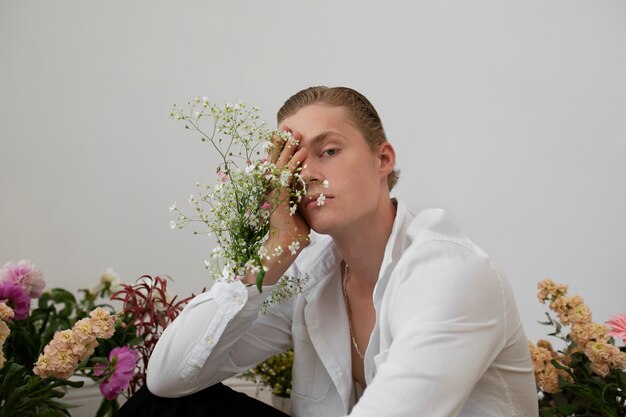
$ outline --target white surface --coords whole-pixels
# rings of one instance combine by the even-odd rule
[[[623,236],[626,229],[626,2],[577,0],[479,1],[344,1],[290,2],[203,1],[59,2],[0,0],[0,262],[28,258],[40,264],[50,285],[74,289],[90,286],[109,265],[128,282],[143,274],[168,274],[176,280],[171,291],[184,295],[210,285],[203,264],[213,242],[192,235],[191,230],[170,231],[168,207],[174,200],[183,209],[196,181],[211,180],[215,164],[209,149],[167,116],[170,104],[205,94],[218,103],[242,98],[261,107],[270,122],[280,104],[296,90],[314,84],[348,85],[359,89],[376,104],[397,153],[402,175],[396,194],[414,208],[445,207],[510,277],[528,333],[533,339],[547,333],[537,322],[545,310],[535,299],[535,283],[547,276],[567,283],[587,300],[599,321],[624,309],[626,260]]]

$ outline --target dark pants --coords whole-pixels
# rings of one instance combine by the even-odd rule
[[[137,391],[121,408],[115,417],[151,417],[155,416],[174,417],[240,417],[244,416],[263,417],[288,417],[284,413],[262,402],[219,383],[213,386],[193,394],[178,398],[166,398],[155,396],[144,386]]]

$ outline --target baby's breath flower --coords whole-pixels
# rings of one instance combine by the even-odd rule
[[[317,199],[317,206],[323,206],[325,201],[325,196],[324,194],[320,194]]]
[[[292,176],[290,171],[286,170],[287,171],[282,171],[280,177],[280,185],[284,187],[286,187],[290,182]]]
[[[323,188],[327,189],[329,186],[329,181],[325,179],[322,184],[323,186]]]
[[[221,159],[216,169],[217,179],[215,186],[197,184],[197,193],[189,198],[189,203],[193,208],[195,216],[186,216],[175,206],[169,209],[179,214],[177,220],[171,222],[171,228],[182,228],[191,223],[204,225],[217,242],[219,251],[212,251],[205,265],[214,279],[230,281],[251,271],[257,272],[261,278],[264,270],[261,260],[281,255],[285,248],[277,247],[268,252],[264,247],[270,230],[269,221],[273,210],[282,204],[289,204],[290,213],[294,214],[298,207],[292,202],[300,202],[306,191],[306,185],[300,174],[301,168],[297,168],[294,173],[290,168],[277,166],[266,159],[260,159],[272,146],[272,138],[284,141],[286,146],[294,146],[298,143],[290,132],[280,131],[271,131],[258,115],[259,109],[241,101],[221,107],[210,104],[207,97],[191,102],[188,114],[173,106],[171,113],[183,120],[187,126],[202,135],[202,141],[209,142],[218,153]],[[271,193],[281,188],[288,192]],[[209,123],[207,127],[201,127],[200,123]],[[294,250],[295,246],[287,249]]]
[[[298,241],[293,241],[288,247],[289,250],[292,255],[295,255],[299,249],[300,247],[300,242]]]

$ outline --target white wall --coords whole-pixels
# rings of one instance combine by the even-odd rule
[[[510,276],[530,338],[546,334],[537,323],[545,309],[535,301],[535,282],[548,277],[567,283],[587,300],[599,321],[624,310],[626,263],[624,235],[626,231],[626,2],[597,0],[384,1],[150,1],[0,1],[0,262],[28,258],[42,266],[50,286],[87,287],[110,265],[129,283],[141,274],[167,274],[174,278],[173,291],[184,294],[210,284],[202,264],[213,244],[205,238],[194,237],[190,230],[170,231],[168,206],[175,201],[183,208],[197,181],[210,181],[214,166],[210,150],[166,115],[171,103],[205,95],[220,103],[241,98],[262,107],[267,120],[290,94],[309,85],[349,85],[365,93],[378,108],[397,151],[402,178],[396,194],[416,210],[433,206],[446,208]]]

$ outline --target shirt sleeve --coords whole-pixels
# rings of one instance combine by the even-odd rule
[[[291,348],[291,316],[289,312],[291,299],[267,309],[267,313],[259,315],[260,307],[271,292],[272,287],[265,287],[260,294],[255,286],[246,287],[240,281],[230,282],[216,282],[209,291],[195,297],[168,327],[161,336],[151,356],[147,371],[147,385],[150,391],[156,395],[164,397],[178,397],[196,392],[248,369],[270,356]]]
[[[350,417],[362,417],[422,415],[432,417],[453,417],[457,416],[477,383],[505,344],[506,324],[503,289],[500,278],[487,257],[468,248],[449,242],[430,242],[411,249],[408,257],[398,263],[395,279],[400,280],[388,289],[390,298],[382,306],[391,342],[387,351],[381,352],[374,358],[377,373],[352,411]]]

